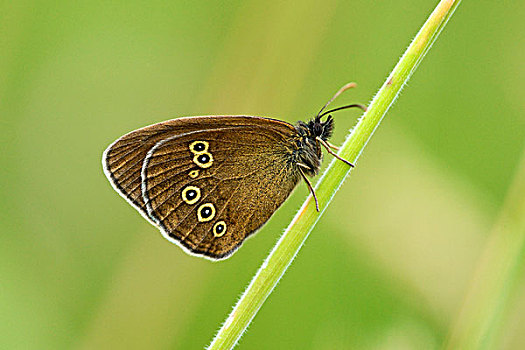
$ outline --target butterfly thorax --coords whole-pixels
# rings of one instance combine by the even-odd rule
[[[302,168],[305,173],[310,176],[315,176],[318,172],[321,166],[322,156],[321,145],[318,139],[319,138],[326,142],[330,138],[333,132],[333,120],[330,115],[325,122],[321,122],[318,117],[307,122],[299,121],[295,126],[297,134],[296,141],[296,147],[293,158],[295,163]]]

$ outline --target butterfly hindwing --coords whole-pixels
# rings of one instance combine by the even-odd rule
[[[276,121],[275,127],[260,126],[254,118],[251,124],[244,121],[243,125],[227,126],[211,129],[185,132],[160,141],[149,150],[142,165],[142,194],[148,216],[159,226],[166,238],[179,244],[194,254],[207,256],[216,259],[227,257],[241,245],[244,239],[264,224],[288,196],[298,182],[298,173],[290,163],[290,140],[294,133],[291,125]]]

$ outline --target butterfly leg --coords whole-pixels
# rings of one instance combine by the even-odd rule
[[[298,168],[311,193],[315,201],[316,207],[316,209],[319,213],[319,206],[317,198],[313,187],[310,181],[304,173],[301,167]],[[302,167],[307,167],[307,166],[300,163],[297,164],[300,166],[304,166]]]
[[[328,146],[332,149],[338,151],[339,149],[340,148],[336,146],[327,141],[325,141]]]
[[[347,160],[339,156],[334,152],[333,151],[328,143],[319,137],[315,138],[325,147],[328,152],[336,158],[342,161],[352,167],[354,167],[354,164],[353,164]]]

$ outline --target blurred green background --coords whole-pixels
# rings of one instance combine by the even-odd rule
[[[123,134],[140,127],[179,116],[217,114],[245,114],[270,116],[293,122],[311,117],[341,85],[353,80],[360,85],[334,103],[369,102],[438,0],[356,1],[126,1],[2,1],[0,4],[0,126],[2,131],[0,225],[0,349],[199,349],[208,343],[308,193],[302,184],[268,224],[229,260],[217,263],[189,256],[167,241],[112,189],[101,169],[101,155],[105,147]],[[523,1],[464,1],[393,107],[347,181],[291,266],[240,342],[239,349],[440,349],[459,311],[482,250],[496,220],[523,153],[525,142],[525,34]],[[508,301],[497,349],[525,348],[525,288],[520,267],[514,291]],[[341,143],[359,114],[355,111],[336,114],[335,144]]]

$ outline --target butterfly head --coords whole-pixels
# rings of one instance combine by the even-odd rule
[[[332,136],[334,127],[334,120],[330,114],[325,121],[321,121],[321,119],[317,117],[309,121],[308,126],[312,135],[316,138],[318,137],[325,141],[326,141]]]

